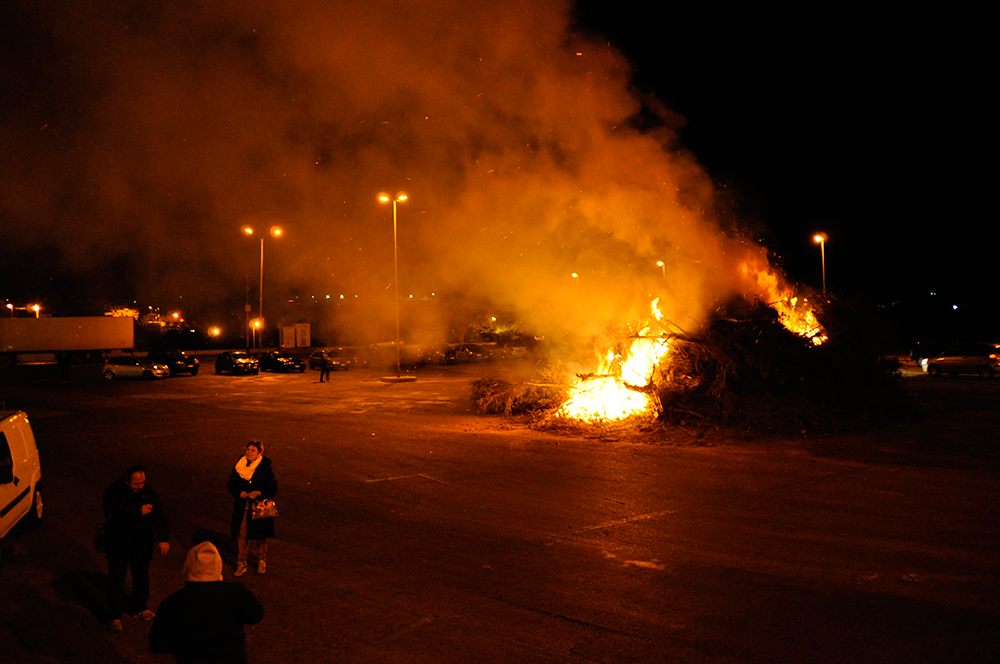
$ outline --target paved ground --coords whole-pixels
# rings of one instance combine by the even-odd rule
[[[40,528],[17,528],[3,542],[0,563],[0,660],[15,662],[156,662],[145,642],[148,624],[127,620],[124,634],[110,636],[102,626],[104,561],[90,546],[103,488],[128,465],[140,461],[166,503],[175,533],[170,554],[153,562],[153,606],[180,586],[179,569],[193,537],[212,537],[231,565],[225,480],[246,439],[260,437],[279,474],[281,514],[266,576],[241,577],[266,605],[265,622],[248,630],[252,662],[986,662],[1000,655],[1000,574],[997,526],[1000,464],[993,444],[1000,382],[911,380],[923,416],[887,431],[849,437],[794,440],[714,440],[701,446],[555,436],[470,412],[468,382],[492,366],[425,369],[414,383],[386,385],[375,371],[336,372],[330,385],[317,383],[318,373],[232,377],[203,373],[154,383],[102,383],[77,375],[67,382],[39,371],[0,382],[7,407],[28,411],[43,453],[47,514]]]

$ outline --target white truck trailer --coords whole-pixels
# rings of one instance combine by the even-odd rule
[[[57,359],[71,362],[102,361],[107,352],[115,350],[131,350],[134,346],[134,322],[131,317],[97,316],[91,317],[0,318],[0,354],[8,357],[10,362],[27,361],[52,361]]]

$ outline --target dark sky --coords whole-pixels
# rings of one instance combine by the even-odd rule
[[[383,330],[391,319],[392,251],[388,208],[375,202],[377,192],[406,190],[412,197],[400,210],[401,287],[421,297],[449,296],[451,316],[496,306],[537,329],[598,334],[604,323],[648,315],[649,300],[658,295],[667,316],[695,326],[718,301],[733,294],[772,298],[766,254],[796,284],[820,288],[820,258],[813,232],[827,232],[827,283],[832,292],[891,300],[933,291],[994,293],[993,255],[999,239],[993,200],[996,180],[996,75],[987,32],[995,23],[985,10],[917,9],[900,4],[732,7],[717,3],[571,2],[351,0],[252,3],[124,0],[64,4],[13,0],[0,6],[0,270],[0,299],[152,304],[198,311],[200,319],[241,311],[248,292],[255,298],[259,253],[238,231],[243,224],[286,226],[284,239],[268,243],[266,302],[272,310],[287,300],[357,295],[356,325]],[[426,320],[428,337],[447,331],[453,320]]]
[[[815,283],[821,276],[819,250],[810,240],[814,231],[827,231],[827,277],[830,288],[894,298],[931,290],[996,292],[997,270],[990,256],[1000,241],[996,202],[998,133],[998,50],[993,28],[999,12],[985,3],[758,3],[664,2],[653,12],[651,3],[583,1],[577,10],[581,23],[602,32],[631,58],[638,87],[654,93],[687,120],[680,137],[718,183],[726,184],[793,277]]]

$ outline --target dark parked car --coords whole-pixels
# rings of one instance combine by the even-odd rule
[[[939,353],[935,353],[929,357],[921,358],[919,362],[923,371],[933,378],[945,373],[950,374],[976,374],[983,378],[990,378],[995,374],[1000,373],[1000,344],[986,343],[957,343]]]
[[[320,349],[312,353],[309,358],[308,363],[310,369],[320,369],[324,354],[329,362],[329,371],[346,370],[350,369],[350,363],[348,359],[341,349]]]
[[[294,371],[299,372],[305,372],[305,363],[300,359],[288,353],[280,351],[270,351],[261,355],[258,360],[259,370],[262,371],[284,372],[285,373]]]
[[[147,358],[157,363],[165,365],[169,368],[171,377],[181,373],[188,373],[193,376],[197,375],[199,368],[199,360],[184,353],[183,351],[172,349],[173,350],[151,351],[147,354]]]
[[[216,374],[227,372],[234,374],[259,374],[259,369],[257,359],[252,357],[247,353],[243,351],[227,351],[220,354],[216,360],[215,369]]]

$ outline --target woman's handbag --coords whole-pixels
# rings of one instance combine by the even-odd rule
[[[271,499],[261,499],[251,502],[250,506],[251,518],[252,520],[267,518],[274,518],[278,516],[278,513],[275,501]]]

